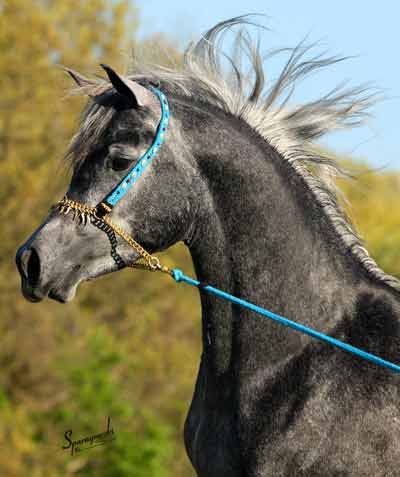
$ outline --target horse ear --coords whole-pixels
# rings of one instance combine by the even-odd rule
[[[79,73],[67,67],[63,67],[64,71],[66,71],[72,78],[79,87],[83,87],[93,85],[93,82]]]
[[[111,68],[104,64],[99,65],[105,70],[110,81],[114,87],[116,91],[124,97],[129,100],[131,108],[137,108],[142,105],[138,99],[134,90],[133,86],[135,83],[129,80],[125,79],[120,76]]]

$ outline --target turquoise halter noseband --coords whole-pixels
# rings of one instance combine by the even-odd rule
[[[158,96],[161,105],[162,115],[157,130],[155,138],[151,146],[135,165],[109,194],[94,208],[66,198],[60,201],[58,205],[60,212],[66,214],[72,211],[80,217],[83,222],[88,216],[93,223],[108,232],[118,234],[147,261],[147,266],[139,267],[155,271],[162,271],[172,276],[176,282],[183,282],[196,287],[202,291],[224,299],[253,311],[285,326],[301,332],[326,343],[395,372],[400,373],[400,366],[308,327],[295,322],[249,302],[229,294],[208,284],[193,279],[184,275],[180,269],[172,269],[161,265],[157,257],[151,255],[147,252],[128,234],[119,227],[111,222],[108,216],[114,206],[137,180],[155,156],[164,140],[170,116],[168,102],[164,94],[155,87],[151,87],[152,91]],[[116,247],[116,241],[114,236],[114,247]]]

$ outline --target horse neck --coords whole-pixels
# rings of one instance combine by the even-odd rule
[[[211,113],[200,108],[186,107],[182,103],[179,108],[186,134],[202,180],[203,188],[196,205],[197,211],[191,238],[187,241],[198,279],[270,310],[326,332],[337,326],[346,308],[354,307],[355,289],[362,279],[353,260],[345,252],[333,228],[304,181],[279,154],[249,128],[223,114]],[[233,368],[238,366],[244,372],[274,366],[300,351],[310,340],[234,305],[201,292],[203,332],[203,362],[214,377],[230,376]]]

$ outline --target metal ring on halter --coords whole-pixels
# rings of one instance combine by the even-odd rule
[[[161,269],[161,266],[159,258],[156,256],[152,256],[148,258],[148,264],[151,269],[151,270],[155,271]]]
[[[107,205],[103,202],[100,202],[95,208],[93,213],[94,217],[100,220],[101,220],[112,211],[112,208]]]

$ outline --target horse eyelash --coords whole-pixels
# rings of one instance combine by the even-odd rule
[[[134,153],[137,146],[133,146],[113,144],[113,145],[109,146],[107,156],[113,159],[116,158],[120,158],[124,159],[131,160],[133,159],[135,154]]]
[[[111,158],[114,159],[119,159],[133,160],[134,158],[134,156],[132,154],[124,152],[116,151],[115,152],[111,152],[107,155]]]

